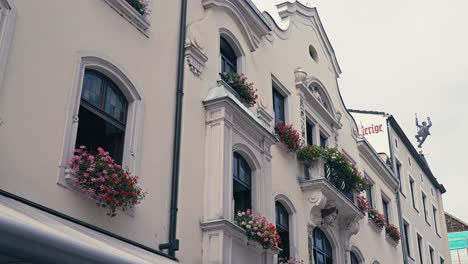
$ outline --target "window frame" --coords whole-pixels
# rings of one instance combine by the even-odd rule
[[[430,226],[430,223],[428,217],[428,211],[427,206],[428,206],[427,202],[427,197],[426,193],[422,190],[421,191],[421,195],[422,201],[421,199],[422,204],[422,208],[424,215],[425,220],[428,225]]]
[[[315,263],[316,261],[317,250],[321,250],[316,247],[316,232],[320,232],[324,239],[321,241],[323,241],[323,245],[321,246],[325,249],[322,251],[327,251],[325,250],[327,243],[330,249],[329,255],[327,257],[327,252],[318,252],[325,256],[325,263],[327,263],[327,258],[331,258],[332,263],[334,263],[335,259],[334,253],[334,249],[330,240],[323,230],[317,227],[316,226],[312,232],[313,234],[312,238],[313,244],[312,248],[313,252],[313,258]]]
[[[234,52],[236,56],[236,73],[241,74],[245,71],[244,67],[245,53],[240,43],[232,32],[225,28],[220,28],[219,32],[218,47],[218,56],[219,70],[222,74],[222,66],[221,61],[222,63],[221,44],[221,38],[222,38],[228,43],[230,47]]]
[[[409,174],[410,189],[412,201],[413,210],[414,208],[419,214],[419,210],[417,208],[417,204],[416,200],[415,191],[414,186],[415,188],[415,182],[414,178],[410,175]]]
[[[404,231],[405,241],[406,245],[405,245],[407,252],[408,256],[413,259],[412,257],[411,240],[411,228],[409,222],[404,219],[403,222],[403,233]]]
[[[128,101],[122,163],[122,167],[134,174],[138,174],[136,158],[139,157],[142,128],[143,115],[142,110],[142,99],[132,81],[128,78],[128,74],[125,73],[120,69],[108,58],[94,54],[81,54],[76,73],[75,85],[73,85],[73,90],[70,94],[66,128],[62,158],[59,168],[59,174],[57,182],[60,185],[67,188],[75,188],[66,180],[72,173],[67,162],[72,158],[74,152],[79,123],[79,113],[85,70],[90,69],[100,72],[115,83],[117,87],[124,95]]]
[[[274,119],[275,125],[279,122],[283,122],[283,124],[287,124],[286,115],[286,98],[273,84],[272,89],[272,102],[274,115]],[[277,107],[281,108],[281,106],[279,106],[278,107],[278,103],[283,106],[281,110],[280,108],[280,113],[277,113],[276,109]]]
[[[434,205],[433,203],[432,205],[433,221],[435,229],[437,235],[440,236],[439,231],[438,223],[439,223],[437,215],[438,215],[438,210]]]
[[[232,167],[232,173],[233,187],[232,194],[234,205],[234,214],[235,214],[240,210],[247,211],[245,210],[249,209],[253,212],[253,182],[252,175],[253,177],[253,172],[252,168],[246,158],[242,156],[243,155],[238,152],[234,151],[232,155],[233,164]],[[234,184],[236,183],[241,185],[248,190],[249,198],[248,200],[250,204],[250,208],[244,208],[245,209],[240,208],[236,209],[236,206],[234,193]],[[242,161],[247,167],[249,171],[249,178],[250,182],[248,183],[243,181],[240,177],[241,176],[235,177],[235,170],[236,170],[238,174],[240,171],[240,165],[241,167],[240,161]],[[237,168],[235,169],[234,166],[234,161],[237,156]]]
[[[391,200],[383,193],[382,194],[382,212],[384,215],[386,219],[387,225],[392,223],[394,221],[390,221],[392,216],[391,204]]]
[[[281,201],[277,200],[276,202],[275,200],[275,223],[277,228],[278,234],[282,232],[286,233],[287,235],[287,251],[283,249],[283,250],[278,256],[283,252],[287,252],[287,255],[282,257],[289,259],[291,256],[291,215],[287,208]],[[286,213],[287,217],[287,226],[283,226],[278,219],[280,211],[284,211]],[[281,238],[281,242],[283,242],[283,238]],[[280,247],[281,244],[277,246]]]
[[[418,252],[419,254],[420,264],[423,264],[424,262],[424,242],[422,236],[418,233],[417,232],[417,236]]]

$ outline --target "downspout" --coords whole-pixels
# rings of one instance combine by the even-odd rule
[[[187,0],[181,0],[181,9],[180,14],[181,16],[179,29],[178,58],[177,78],[175,116],[174,136],[173,145],[172,173],[171,190],[170,210],[169,229],[169,242],[164,244],[159,244],[159,249],[162,250],[168,249],[168,255],[175,258],[175,251],[179,250],[179,241],[176,237],[177,227],[178,197],[179,181],[181,136],[182,124],[182,107],[184,91],[184,56],[185,50],[184,46],[185,42],[186,34],[187,4]]]
[[[401,185],[400,179],[398,179],[397,196],[397,207],[400,230],[403,235],[401,236],[403,257],[403,262],[404,264],[408,264],[408,253],[406,247],[406,236],[404,227],[404,223],[402,214],[401,203],[400,191]],[[391,118],[391,115],[387,115],[387,130],[389,146],[390,156],[392,164],[392,171],[394,175],[395,179],[399,177],[395,177],[398,175],[396,163],[396,157],[395,157],[393,148],[392,139],[390,135],[390,127],[389,118]]]

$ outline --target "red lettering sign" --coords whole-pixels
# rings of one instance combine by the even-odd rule
[[[362,126],[361,128],[361,132],[360,134],[365,136],[366,135],[382,133],[384,132],[382,128],[383,125],[382,124],[376,125],[373,124],[367,127]]]

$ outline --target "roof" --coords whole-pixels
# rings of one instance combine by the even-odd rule
[[[445,212],[445,216],[447,228],[447,232],[450,233],[455,232],[468,231],[468,224],[462,220],[447,212]]]
[[[271,27],[269,23],[268,23],[263,15],[254,3],[250,0],[244,0],[252,9],[265,25],[266,26],[271,30]]]
[[[393,115],[385,112],[380,111],[364,110],[348,109],[349,112],[356,113],[366,114],[381,115],[387,116],[387,120],[390,126],[393,128],[395,132],[406,147],[414,159],[418,164],[434,186],[434,187],[438,189],[442,194],[446,192],[446,190],[444,186],[438,182],[436,178],[433,174],[424,156],[418,152],[396,120]]]

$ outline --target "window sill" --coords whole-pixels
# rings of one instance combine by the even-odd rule
[[[59,178],[57,184],[65,188],[78,193],[82,196],[83,196],[93,201],[97,201],[96,198],[90,195],[82,193],[79,187],[72,183],[72,181],[75,177],[75,173],[69,168],[68,167],[65,171],[64,176]],[[131,208],[125,211],[118,209],[117,210],[131,217],[134,217],[135,212],[135,208]],[[108,210],[105,208],[101,208],[106,210]]]
[[[404,193],[400,191],[400,193],[406,200],[407,198],[407,197]]]
[[[142,15],[136,11],[133,7],[124,0],[103,0],[108,4],[117,12],[123,17],[128,20],[128,22],[134,26],[142,33],[147,37],[149,37],[148,30],[150,26],[150,24],[147,19],[147,17]]]
[[[431,224],[426,220],[425,219],[426,224],[430,227],[431,227]]]
[[[417,208],[413,206],[413,208],[417,213],[418,215],[420,213],[418,209]]]
[[[415,263],[415,259],[411,256],[408,255],[408,257],[410,261],[410,263]]]

